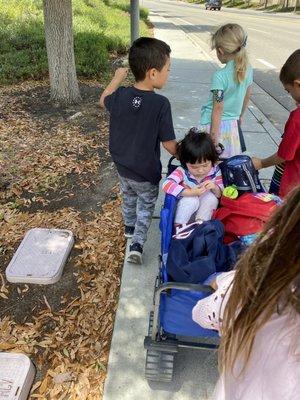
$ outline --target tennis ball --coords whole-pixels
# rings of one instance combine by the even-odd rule
[[[224,196],[232,199],[236,199],[238,196],[238,191],[235,186],[229,186],[224,189],[223,194]]]

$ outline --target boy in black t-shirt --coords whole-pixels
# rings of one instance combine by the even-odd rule
[[[127,261],[142,264],[142,254],[158,194],[159,184],[161,177],[160,142],[171,155],[176,154],[176,144],[170,104],[167,98],[154,92],[154,89],[161,89],[165,84],[169,74],[171,49],[166,43],[157,39],[143,37],[136,40],[132,45],[129,52],[129,64],[135,79],[135,84],[130,87],[119,86],[127,75],[127,68],[120,68],[115,72],[115,76],[102,94],[100,100],[100,105],[110,111],[110,123],[109,150],[118,171],[123,200],[122,209],[125,226],[125,234],[127,238],[132,237],[132,242],[130,246]]]

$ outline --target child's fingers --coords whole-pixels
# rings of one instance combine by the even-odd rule
[[[203,187],[206,189],[208,189],[212,188],[212,182],[210,181],[206,181],[203,183]]]
[[[206,187],[202,186],[201,185],[198,189],[198,195],[200,195],[207,191]]]

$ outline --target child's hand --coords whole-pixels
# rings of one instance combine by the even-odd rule
[[[201,185],[193,189],[195,191],[195,195],[197,196],[200,196],[206,192],[206,188]]]
[[[252,157],[252,161],[254,166],[256,170],[262,169],[263,165],[262,167],[262,161],[261,159],[256,157]]]
[[[128,68],[120,67],[122,68],[118,68],[115,72],[114,77],[117,81],[122,82],[127,76],[128,72]]]
[[[217,284],[216,279],[215,279],[209,283],[209,287],[210,286],[216,291],[218,289],[218,285]]]
[[[206,190],[204,191],[213,190],[216,188],[216,184],[213,181],[209,180],[204,182],[201,184],[201,188],[202,187]]]

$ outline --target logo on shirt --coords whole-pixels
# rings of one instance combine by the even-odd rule
[[[137,109],[141,106],[142,100],[142,98],[138,96],[137,96],[133,98],[132,103],[132,104],[135,109]]]

